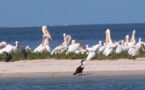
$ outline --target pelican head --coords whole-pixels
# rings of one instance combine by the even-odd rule
[[[138,41],[141,42],[141,38],[139,38]]]
[[[127,44],[129,43],[129,35],[126,35],[125,38],[126,45]]]
[[[0,43],[0,47],[6,46],[7,44],[7,43],[3,41],[3,42]]]
[[[135,40],[135,32],[137,31],[133,30],[131,40],[130,38],[130,42],[134,42]]]
[[[133,30],[133,33],[137,32],[135,31],[137,30]]]
[[[72,40],[72,44],[76,43],[76,41],[74,40]]]
[[[51,34],[49,32],[47,26],[42,26],[42,30],[43,34],[48,36],[48,38],[50,38],[52,40]]]
[[[67,44],[70,44],[71,36],[69,35],[66,36]]]
[[[63,33],[63,37],[67,36],[66,35],[66,33]]]
[[[15,41],[15,44],[18,44],[18,41]]]
[[[100,46],[102,43],[102,41],[99,41]]]

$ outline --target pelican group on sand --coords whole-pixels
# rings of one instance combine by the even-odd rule
[[[118,54],[122,52],[126,52],[132,57],[134,57],[134,61],[139,54],[141,49],[145,50],[145,42],[141,41],[141,38],[139,38],[138,43],[135,38],[136,30],[134,30],[132,31],[132,35],[129,41],[129,35],[126,35],[125,37],[125,41],[124,39],[116,42],[113,42],[111,37],[111,33],[110,29],[107,29],[105,33],[106,34],[105,41],[106,42],[102,42],[102,40],[98,41],[100,42],[96,44],[91,46],[87,45],[84,45],[71,37],[72,36],[65,33],[63,33],[63,42],[59,45],[57,46],[51,51],[49,40],[52,40],[51,34],[50,34],[48,29],[47,26],[42,26],[42,43],[39,45],[32,51],[30,47],[28,45],[25,49],[27,53],[28,51],[36,53],[38,52],[40,53],[43,52],[47,52],[53,54],[57,53],[59,54],[64,53],[68,54],[69,53],[73,53],[71,52],[78,54],[87,54],[86,60],[90,60],[94,58],[98,53],[102,53],[106,56],[112,55],[110,54],[114,53]],[[22,51],[18,42],[19,41],[15,41],[15,46],[11,45],[4,41],[3,40],[0,44],[0,54],[5,53],[3,52],[12,53],[18,53]],[[87,47],[84,47],[85,46]]]

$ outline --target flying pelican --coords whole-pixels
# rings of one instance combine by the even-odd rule
[[[52,39],[51,34],[49,32],[47,26],[43,26],[42,29],[43,35],[44,33],[42,42],[35,50],[34,48],[34,52],[50,52],[49,39],[53,40]]]
[[[51,54],[56,53],[64,53],[68,50],[68,46],[70,42],[71,38],[71,36],[70,35],[66,35],[65,33],[63,34],[64,38],[64,42],[63,43],[52,50]]]

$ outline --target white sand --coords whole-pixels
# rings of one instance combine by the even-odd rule
[[[42,72],[43,73],[55,74],[60,73],[68,73],[67,76],[68,74],[72,75],[72,73],[74,73],[76,68],[80,65],[80,59],[78,60],[65,60],[61,59],[61,60],[48,59],[44,59],[42,60],[24,60],[13,62],[0,62],[0,75],[13,74],[18,74],[39,73],[40,76]],[[116,74],[118,72],[119,75],[121,75],[123,71],[125,73],[123,74],[136,75],[145,75],[145,58],[139,58],[135,61],[127,59],[111,60],[97,60],[89,61],[85,62],[85,68],[83,73],[88,74],[92,74],[92,72],[99,72],[98,75],[100,72],[104,72],[100,74],[106,74],[110,72],[112,72]]]

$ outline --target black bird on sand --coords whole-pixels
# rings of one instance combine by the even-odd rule
[[[73,75],[79,74],[77,75],[81,74],[82,76],[82,72],[84,68],[84,64],[82,63],[86,60],[81,60],[81,65],[78,67],[77,68],[74,74],[73,72]]]
[[[27,59],[27,52],[23,47],[22,50],[22,54],[24,55],[24,59]]]
[[[8,62],[12,59],[12,55],[11,54],[6,52],[6,56],[5,61]]]

